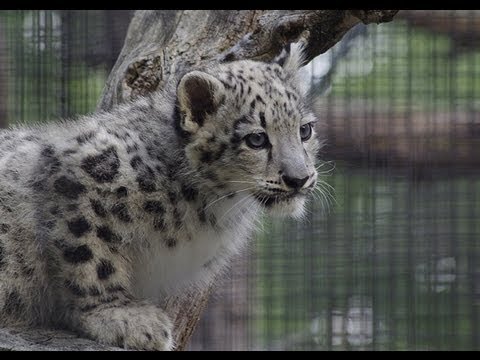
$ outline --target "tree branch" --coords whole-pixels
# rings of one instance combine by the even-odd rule
[[[383,10],[379,11],[373,10],[340,11],[336,10],[315,10],[305,11],[298,10],[294,11],[273,11],[266,13],[259,17],[258,24],[255,30],[248,34],[221,57],[222,61],[230,61],[244,59],[253,59],[265,61],[271,61],[287,44],[301,40],[306,43],[306,62],[310,61],[315,57],[331,48],[347,31],[360,22],[367,24],[374,22],[378,23],[392,20],[397,10]]]
[[[106,351],[104,350],[117,351],[121,348],[99,344],[91,340],[81,338],[74,334],[69,332],[58,331],[43,329],[26,329],[22,328],[14,329],[13,328],[5,329],[0,328],[0,351],[89,351]]]
[[[347,31],[360,22],[367,24],[391,21],[398,10],[272,10],[268,11],[256,10],[227,11],[221,10],[208,11],[204,10],[193,10],[171,11],[137,11],[130,25],[124,46],[117,62],[111,73],[99,104],[99,109],[109,109],[114,105],[161,88],[171,76],[196,66],[200,66],[216,61],[231,61],[243,59],[252,59],[269,61],[279,54],[284,46],[302,39],[306,44],[306,60],[308,61],[332,47]]]

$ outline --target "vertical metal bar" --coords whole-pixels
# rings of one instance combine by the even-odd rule
[[[461,244],[460,237],[462,236],[459,231],[458,222],[461,221],[459,212],[456,210],[461,207],[461,198],[456,190],[457,184],[459,180],[458,176],[455,176],[454,172],[449,172],[447,177],[448,181],[448,189],[447,194],[448,204],[446,204],[448,210],[447,214],[449,221],[449,241],[448,246],[452,256],[455,260],[455,267],[453,270],[455,275],[455,279],[451,284],[448,301],[449,309],[447,320],[447,327],[446,327],[448,339],[445,339],[445,350],[451,350],[459,347],[458,336],[458,328],[457,323],[461,314],[458,313],[458,293],[460,289],[459,284],[460,279],[458,271],[458,267],[460,258],[459,247]],[[457,124],[454,124],[452,133],[453,141],[453,145],[451,151],[453,155],[452,159],[456,158],[458,152],[457,141],[458,143]],[[457,118],[449,118],[450,122],[456,122]],[[468,68],[470,72],[476,65],[470,64],[474,65]],[[473,101],[469,101],[470,106],[473,105]],[[475,81],[471,81],[472,85]],[[470,17],[467,21],[472,19]]]
[[[334,244],[337,244],[337,234],[336,230],[338,214],[327,218],[327,231],[325,265],[326,290],[327,292],[326,296],[327,300],[325,318],[326,324],[326,350],[332,350],[333,346],[332,316],[335,302],[335,289],[334,285],[336,282],[334,278],[335,274],[334,266],[336,257]],[[329,96],[327,98],[326,114],[328,133],[327,135],[330,140],[332,137],[332,125],[330,122],[334,115],[334,111],[335,101],[333,97]],[[338,181],[335,181],[334,187],[339,191],[343,191],[343,189],[338,189]],[[329,55],[333,60],[333,48]],[[342,175],[335,174],[335,180]]]
[[[415,262],[415,255],[414,251],[415,241],[413,230],[414,224],[414,219],[413,215],[415,203],[416,182],[414,178],[414,182],[409,185],[408,193],[406,197],[407,225],[407,266],[406,287],[407,321],[407,346],[410,351],[416,349],[416,313],[415,304],[416,300],[414,272]],[[413,124],[412,117],[412,93],[413,87],[411,71],[407,71],[407,101],[408,105],[405,120],[407,129],[407,137],[413,140],[412,128]],[[407,64],[413,64],[412,47],[407,46]],[[410,41],[412,34],[411,27],[407,27],[407,37],[409,40],[409,45],[411,45]]]
[[[372,344],[371,349],[376,351],[377,347],[378,304],[377,297],[377,285],[379,277],[376,275],[379,271],[379,264],[377,261],[377,248],[376,244],[377,230],[377,215],[376,199],[379,195],[377,192],[377,186],[376,182],[378,170],[370,165],[369,167],[368,178],[372,180],[368,199],[371,200],[365,203],[370,205],[366,210],[369,215],[369,223],[372,229],[368,234],[372,245],[372,249],[366,249],[368,258],[370,258],[370,271],[366,272],[366,276],[370,276],[370,290],[371,298],[372,320]],[[372,106],[373,110],[369,112],[370,104],[364,107],[365,111],[364,118],[367,120],[370,113],[372,123],[371,128],[375,129],[377,125],[377,118],[378,104],[377,97],[374,97]],[[376,31],[374,36],[372,36],[371,56],[373,63],[373,72],[372,77],[377,79],[378,75],[377,67],[376,54],[378,45],[377,38],[378,31]],[[393,83],[392,78],[388,84]],[[366,34],[370,34],[369,29]],[[391,92],[389,98],[392,99]],[[368,153],[372,152],[369,148]],[[371,251],[371,257],[368,254]]]
[[[8,14],[1,14],[0,17],[0,128],[6,128],[8,125],[8,87],[9,65],[9,61],[7,55],[7,30],[6,21]]]
[[[89,90],[89,69],[85,61],[81,61],[78,65],[81,69],[82,78],[81,79],[81,83],[83,87],[82,98],[83,102],[82,103],[81,112],[86,112],[90,111],[88,106],[90,93]],[[79,10],[83,19],[84,26],[86,35],[89,33],[90,25],[89,17],[90,13],[97,10]],[[90,52],[89,41],[88,36],[83,36],[83,52],[85,56]]]
[[[70,115],[70,97],[69,90],[70,74],[71,50],[70,46],[71,40],[71,36],[70,31],[72,15],[71,10],[60,10],[61,24],[61,30],[60,69],[61,67],[60,81],[61,85],[60,90],[60,111],[61,117],[65,118]]]
[[[383,240],[386,244],[386,248],[388,249],[388,263],[387,267],[388,275],[388,281],[385,286],[387,286],[387,293],[385,298],[386,302],[386,311],[385,311],[388,329],[387,350],[396,350],[397,323],[396,318],[396,309],[397,307],[395,303],[397,295],[396,290],[397,279],[396,274],[396,265],[397,255],[395,251],[395,246],[396,234],[394,230],[395,226],[396,226],[398,206],[397,206],[389,218],[389,226]],[[394,121],[393,112],[392,108],[394,79],[392,78],[389,83],[390,88],[389,94],[388,119],[389,123]],[[393,182],[391,191],[394,203],[397,203],[395,197],[397,197],[399,192],[395,183]],[[393,41],[390,37],[389,40],[389,44]],[[395,33],[393,36],[403,35]],[[392,64],[393,59],[390,58],[390,64]],[[375,106],[373,111],[378,111]]]
[[[480,350],[480,269],[478,259],[480,255],[479,237],[480,233],[480,210],[479,203],[480,197],[478,193],[480,186],[478,179],[478,169],[474,169],[477,177],[469,178],[467,192],[468,199],[469,231],[467,238],[468,246],[466,246],[468,253],[467,259],[468,263],[467,271],[467,275],[469,279],[469,292],[467,296],[469,297],[471,326],[470,350]],[[468,102],[468,114],[469,126],[473,129],[479,126],[478,122],[475,124],[478,111],[476,105],[478,90],[476,82],[480,75],[479,67],[472,53],[468,69],[471,73],[469,77],[471,85],[469,93],[471,97]],[[470,11],[468,25],[473,26],[479,22],[479,17],[478,12]],[[474,37],[470,35],[469,42],[473,47],[475,42]],[[472,153],[468,156],[473,159],[478,156],[478,153]],[[457,272],[457,282],[459,277]]]

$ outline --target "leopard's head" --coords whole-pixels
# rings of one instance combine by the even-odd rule
[[[185,150],[191,167],[202,176],[203,183],[220,196],[239,194],[249,197],[273,214],[299,217],[303,214],[305,201],[317,184],[316,158],[320,146],[314,125],[316,118],[306,103],[306,96],[298,78],[299,65],[302,61],[301,49],[296,48],[271,63],[244,60],[223,64],[200,71],[192,71],[183,76],[178,85],[177,92],[180,113],[179,125],[187,139]]]

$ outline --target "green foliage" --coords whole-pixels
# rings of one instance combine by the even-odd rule
[[[415,182],[403,175],[392,176],[387,169],[370,170],[349,168],[340,165],[328,181],[336,190],[337,205],[325,216],[319,201],[312,204],[307,219],[301,225],[293,221],[274,220],[267,224],[264,231],[258,238],[256,268],[258,279],[255,297],[259,299],[256,305],[255,339],[263,346],[273,346],[280,344],[290,349],[433,349],[440,350],[457,349],[474,349],[479,347],[472,336],[477,321],[472,304],[475,300],[472,290],[476,280],[471,270],[480,254],[480,249],[475,242],[480,232],[480,224],[472,214],[480,199],[480,180],[462,177],[431,182]],[[360,308],[364,312],[361,318],[357,312]]]
[[[480,69],[477,65],[480,59],[480,50],[473,46],[466,52],[458,53],[449,37],[416,28],[412,28],[400,21],[391,23],[379,25],[375,27],[368,27],[368,36],[358,41],[348,55],[340,61],[337,71],[332,80],[332,88],[329,96],[333,99],[338,97],[353,98],[369,98],[381,103],[392,104],[391,111],[403,111],[408,107],[429,111],[453,110],[471,105],[477,111],[480,105],[475,101],[480,84]]]
[[[87,113],[94,110],[102,90],[108,74],[105,66],[90,66],[86,63],[86,59],[79,48],[83,48],[83,53],[88,51],[88,44],[79,37],[88,35],[80,30],[87,25],[80,23],[80,18],[72,17],[73,22],[69,27],[71,46],[73,50],[62,44],[63,30],[60,12],[49,10],[41,11],[0,11],[0,21],[4,22],[5,34],[5,41],[9,44],[6,56],[8,76],[7,93],[8,123],[25,123],[40,122]]]

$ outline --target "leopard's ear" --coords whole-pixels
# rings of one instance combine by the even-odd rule
[[[208,115],[215,113],[223,101],[224,97],[224,87],[222,83],[212,75],[199,71],[192,71],[183,76],[179,83],[177,90],[177,95],[181,114],[180,125],[184,131],[191,133],[195,133],[199,128],[203,126]]]
[[[281,53],[272,61],[282,67],[288,79],[295,78],[299,71],[301,67],[305,65],[305,57],[304,42],[297,42],[295,43],[291,43],[284,47]]]

